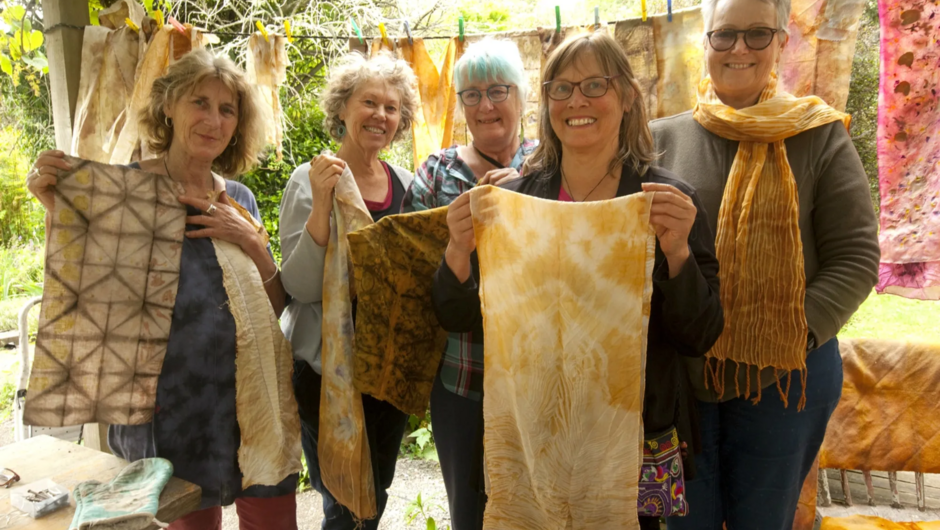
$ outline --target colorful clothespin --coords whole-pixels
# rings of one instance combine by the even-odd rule
[[[351,23],[356,34],[359,40],[360,44],[364,44],[365,42],[361,31],[358,25],[355,20],[355,18],[351,16],[350,19]]]
[[[643,22],[647,22],[647,4],[646,0],[641,0],[641,18]]]
[[[174,17],[170,16],[167,21],[179,32],[184,35],[186,34],[186,29],[184,25],[177,21]]]
[[[561,31],[561,26],[560,7],[556,4],[555,9],[556,32],[556,33],[560,33]]]
[[[290,20],[284,20],[284,25],[286,38],[289,43],[292,43],[293,41],[292,33],[291,28],[291,24]]]
[[[667,0],[667,21],[671,23],[673,19],[672,14],[672,0]]]
[[[465,39],[464,30],[464,19],[462,15],[461,15],[458,20],[459,26],[459,39],[462,43]]]
[[[255,24],[257,28],[264,38],[265,38],[266,42],[270,42],[269,36],[267,31],[265,27],[260,21],[256,21]]]
[[[594,22],[595,29],[598,29],[600,26],[599,11],[599,7],[595,7],[594,10],[594,16],[595,24]]]
[[[391,44],[389,43],[386,28],[384,23],[379,23],[378,26],[381,35],[382,41],[387,46],[391,47]]]
[[[408,20],[404,20],[404,29],[408,39],[409,43],[409,45],[413,45],[413,38],[411,33],[410,26]]]
[[[132,30],[139,33],[140,29],[129,17],[125,19],[125,24]]]
[[[152,17],[156,23],[158,29],[162,29],[164,25],[164,19],[163,14],[161,10],[155,10],[151,13],[151,17]]]

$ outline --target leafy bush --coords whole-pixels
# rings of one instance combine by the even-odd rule
[[[852,115],[851,135],[869,179],[873,205],[877,211],[880,204],[878,180],[877,147],[876,143],[878,111],[878,100],[880,69],[880,29],[877,2],[870,0],[860,22],[849,95],[846,111]]]
[[[16,148],[18,137],[17,131],[12,127],[0,128],[0,152],[9,156],[0,156],[0,246],[21,245],[25,243],[42,241],[44,236],[44,209],[29,193],[25,184],[25,177],[33,162],[25,152]]]

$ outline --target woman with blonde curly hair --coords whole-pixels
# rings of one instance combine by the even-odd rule
[[[383,53],[369,59],[352,52],[331,68],[331,75],[321,98],[327,128],[340,147],[335,155],[321,154],[296,169],[288,182],[281,204],[280,227],[284,286],[293,299],[285,311],[282,326],[292,344],[295,360],[293,382],[302,424],[302,440],[312,485],[322,496],[324,515],[322,528],[332,530],[358,528],[352,513],[338,502],[322,483],[317,455],[321,385],[321,328],[324,266],[333,204],[333,190],[346,166],[351,170],[363,199],[374,221],[400,212],[403,199],[412,179],[410,171],[382,162],[378,155],[394,141],[409,132],[417,103],[413,88],[416,79],[408,64]],[[377,517],[363,522],[365,529],[376,529],[387,501],[407,416],[387,402],[363,394],[362,399],[367,437],[374,477]]]
[[[281,314],[286,300],[277,265],[269,252],[255,199],[248,187],[227,178],[252,169],[264,144],[265,108],[243,72],[226,58],[215,57],[205,50],[194,50],[169,67],[167,73],[153,84],[150,104],[138,120],[151,148],[159,157],[131,164],[144,171],[166,175],[182,185],[185,192],[178,200],[187,206],[186,233],[181,254],[179,283],[164,364],[159,378],[153,422],[142,425],[113,425],[109,431],[109,443],[114,453],[130,461],[157,456],[172,461],[175,475],[202,487],[201,509],[170,524],[171,530],[221,529],[221,506],[236,503],[242,529],[296,530],[296,474],[285,475],[278,484],[243,487],[238,455],[242,437],[236,410],[236,328],[213,239],[223,240],[238,246],[254,263],[266,293],[254,293],[268,298],[275,314]],[[30,191],[52,212],[57,171],[71,169],[60,151],[47,151],[41,155],[27,180]]]

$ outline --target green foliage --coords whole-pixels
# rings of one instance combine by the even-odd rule
[[[851,135],[869,179],[872,201],[877,211],[880,201],[878,182],[877,149],[876,140],[877,130],[880,65],[880,31],[877,2],[870,0],[866,10],[861,19],[858,34],[849,95],[846,111],[852,115]]]
[[[430,411],[428,411],[423,419],[411,414],[408,420],[408,428],[410,432],[406,437],[407,441],[403,441],[401,447],[400,451],[402,455],[414,459],[424,459],[438,461],[438,457],[435,443],[433,437],[433,429],[431,424]]]
[[[405,516],[406,524],[411,524],[420,518],[424,520],[426,530],[449,530],[451,526],[446,526],[439,529],[435,520],[429,513],[432,509],[443,511],[441,505],[425,503],[422,499],[421,493],[419,493],[416,499],[410,502],[406,509]]]
[[[312,487],[310,479],[309,471],[306,459],[302,455],[301,459],[302,467],[299,477],[297,489],[297,493],[302,493]]]
[[[0,247],[0,300],[36,296],[42,293],[44,251],[42,247],[32,244],[22,246]]]
[[[17,142],[23,133],[11,127],[0,128],[0,152],[6,156],[0,156],[0,246],[5,246],[39,241],[43,239],[44,226],[43,222],[44,210],[29,193],[25,184],[25,177],[33,161],[24,150],[17,149]]]
[[[0,70],[10,78],[15,87],[24,79],[36,96],[40,96],[40,79],[42,75],[48,73],[48,61],[42,50],[44,39],[42,32],[33,28],[27,10],[23,5],[11,4],[0,11],[0,31]]]
[[[873,291],[839,333],[839,337],[911,341],[940,344],[940,328],[936,324],[940,319],[940,305],[936,301],[908,299],[892,295],[879,295]]]

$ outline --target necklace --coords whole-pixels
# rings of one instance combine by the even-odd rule
[[[473,147],[477,154],[485,160],[495,167],[499,169],[503,169],[507,167],[501,163],[493,158],[485,154],[473,145]]]
[[[569,194],[574,202],[583,202],[587,200],[591,195],[599,186],[604,180],[608,176],[610,176],[610,170],[602,176],[597,183],[585,197],[579,201],[575,199],[572,193]],[[559,166],[563,180],[569,191],[569,193],[572,189],[569,183],[568,183],[563,169]]]

